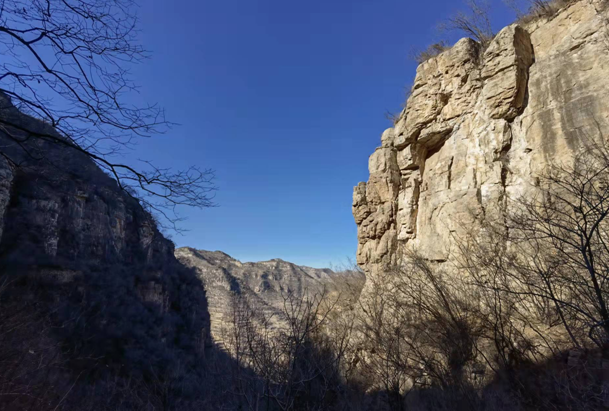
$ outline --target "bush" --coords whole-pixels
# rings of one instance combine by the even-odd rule
[[[514,0],[505,0],[505,3],[515,11],[517,15],[517,22],[523,24],[529,23],[541,19],[550,19],[560,10],[581,0],[527,0],[529,7],[526,12],[521,11],[515,4]]]
[[[490,19],[490,7],[487,1],[483,0],[467,0],[466,3],[468,10],[467,12],[459,12],[452,16],[445,22],[439,25],[439,29],[445,31],[457,31],[469,36],[481,44],[483,50],[487,48],[495,35],[492,29]]]
[[[445,41],[440,41],[429,46],[424,50],[412,53],[412,59],[418,63],[418,64],[422,64],[430,59],[435,57],[447,50],[451,48]]]

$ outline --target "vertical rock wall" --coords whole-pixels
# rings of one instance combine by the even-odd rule
[[[413,246],[429,260],[440,262],[450,260],[454,237],[472,228],[481,215],[500,214],[511,204],[507,199],[527,194],[534,185],[536,173],[554,161],[569,161],[574,151],[589,139],[609,139],[609,42],[606,28],[607,14],[596,2],[579,1],[547,21],[537,21],[526,26],[512,25],[500,31],[485,51],[472,39],[462,39],[453,48],[421,64],[418,68],[411,95],[395,126],[382,133],[381,144],[369,159],[370,180],[355,187],[353,198],[353,212],[358,228],[358,264],[370,275],[396,262],[402,247]]]
[[[10,292],[17,296],[42,289],[60,302],[76,298],[74,310],[98,304],[102,313],[88,326],[99,327],[99,335],[114,334],[121,345],[130,340],[130,332],[136,333],[145,328],[149,335],[130,348],[152,341],[170,351],[176,348],[173,340],[196,341],[202,347],[209,342],[209,316],[204,288],[196,273],[180,264],[174,256],[174,245],[160,233],[151,215],[133,198],[126,193],[87,156],[66,146],[37,138],[23,139],[24,143],[16,145],[6,132],[22,138],[21,133],[46,127],[46,132],[55,133],[49,126],[18,111],[6,96],[0,93],[0,114],[17,126],[15,130],[0,129],[0,150],[6,157],[0,155],[0,284],[45,284],[16,289]],[[121,311],[120,320],[109,322],[101,317],[114,315]],[[138,328],[131,329],[130,322],[139,323]],[[121,333],[117,332],[120,322],[122,326]]]

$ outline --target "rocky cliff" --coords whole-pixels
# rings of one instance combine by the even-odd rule
[[[404,247],[414,246],[426,259],[437,262],[449,261],[454,248],[454,238],[475,227],[481,216],[500,217],[513,203],[509,200],[528,195],[534,188],[537,174],[552,162],[569,162],[575,152],[590,142],[609,139],[609,39],[606,10],[600,1],[579,1],[562,10],[553,17],[507,27],[497,34],[485,51],[472,39],[462,39],[450,49],[420,65],[406,106],[394,126],[381,135],[381,144],[369,159],[369,181],[354,187],[353,214],[358,227],[358,264],[369,274],[395,263]]]
[[[176,257],[186,266],[195,268],[205,287],[209,300],[209,308],[211,319],[211,332],[215,342],[222,342],[231,324],[232,318],[233,297],[244,297],[255,312],[268,318],[272,318],[275,326],[281,326],[284,315],[284,300],[290,292],[299,299],[315,297],[325,293],[329,301],[338,300],[340,309],[356,301],[366,279],[361,272],[351,271],[335,272],[329,269],[319,269],[298,265],[278,259],[268,261],[243,263],[220,251],[212,252],[184,247],[176,250]]]
[[[12,395],[0,395],[0,409],[43,409],[60,404],[65,409],[116,409],[123,405],[137,410],[166,403],[177,396],[168,393],[179,389],[177,383],[201,383],[187,370],[199,363],[209,343],[209,317],[204,287],[194,272],[181,265],[174,256],[174,245],[159,232],[152,217],[84,154],[60,144],[28,137],[26,131],[52,133],[59,137],[51,127],[19,112],[5,95],[0,95],[0,113],[16,128],[0,130],[0,153],[8,153],[7,157],[0,156],[0,359],[0,392]],[[167,396],[163,398],[149,394],[165,386]],[[17,146],[5,133],[18,136],[23,143]],[[132,389],[143,395],[131,396]]]

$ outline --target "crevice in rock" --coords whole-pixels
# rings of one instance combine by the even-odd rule
[[[413,193],[413,202],[412,200],[413,206],[412,211],[411,218],[412,238],[416,238],[417,234],[418,213],[419,209],[420,191],[420,187],[421,181],[416,178],[413,182],[414,186]]]
[[[509,235],[509,227],[507,213],[507,202],[508,198],[507,189],[507,181],[510,170],[509,166],[510,162],[509,156],[508,154],[512,146],[513,139],[512,122],[507,123],[509,134],[509,139],[507,145],[506,143],[500,154],[499,159],[501,165],[500,178],[501,189],[498,202],[499,204],[499,210],[503,222],[503,226],[506,231],[506,234]]]
[[[484,206],[483,203],[481,189],[481,187],[478,187],[476,191],[476,196],[477,202],[478,202],[482,212],[483,218],[486,214],[486,211]]]
[[[447,189],[449,190],[451,189],[452,177],[452,169],[454,158],[455,157],[451,157],[448,167],[447,178]]]
[[[476,188],[478,187],[477,176],[477,171],[475,167],[473,170],[473,174],[472,178],[473,180],[474,188]]]
[[[503,190],[505,196],[505,190],[507,182],[507,176],[509,171],[508,167],[504,164],[502,164],[501,171],[501,183]]]
[[[517,114],[513,118],[507,119],[510,126],[513,121],[522,114],[527,107],[529,103],[529,91],[530,75],[530,71],[531,67],[535,64],[536,59],[535,54],[535,50],[533,45],[531,41],[531,60],[530,64],[526,68],[524,73],[525,79],[525,83],[524,94],[521,107],[518,110]]]
[[[508,133],[508,137],[502,144],[501,150],[500,150],[496,160],[501,162],[502,166],[509,162],[508,158],[508,154],[512,147],[513,137],[512,125],[510,121],[506,122],[507,128],[506,132]]]
[[[498,159],[501,163],[501,183],[505,193],[506,182],[507,180],[507,175],[509,171],[509,151],[511,150],[513,141],[513,134],[512,123],[508,122],[507,124],[509,136],[508,140],[504,144],[501,151]]]
[[[530,96],[529,95],[529,78],[530,80],[529,72],[530,68],[531,67],[527,68],[526,77],[526,82],[522,104],[517,113],[514,117],[506,119],[507,120],[509,125],[511,126],[515,119],[519,117],[524,112],[528,105]]]

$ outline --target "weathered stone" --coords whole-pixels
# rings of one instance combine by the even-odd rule
[[[183,330],[180,322],[192,324],[193,330],[202,337],[201,343],[209,345],[207,308],[204,289],[194,272],[181,265],[175,257],[173,244],[160,233],[152,216],[133,198],[125,192],[87,156],[75,150],[37,138],[24,139],[22,130],[43,130],[47,133],[56,133],[49,125],[19,112],[4,94],[0,92],[0,117],[21,128],[8,131],[6,125],[0,132],[0,143],[3,151],[18,165],[12,166],[0,155],[0,252],[4,269],[2,275],[30,275],[44,279],[45,289],[54,298],[61,298],[70,287],[73,293],[81,293],[84,301],[91,294],[118,292],[123,304],[129,299],[137,311],[138,303],[151,302],[163,313],[173,310],[167,321],[154,318],[159,324],[145,324],[167,337],[169,347]],[[14,144],[14,137],[23,137],[23,145]],[[31,151],[45,153],[41,157],[30,155]],[[108,286],[112,281],[121,286],[114,289]],[[194,311],[186,313],[181,311],[185,305]],[[104,327],[105,323],[95,323],[91,327]],[[61,291],[56,286],[67,287]]]
[[[395,152],[392,148],[381,147],[376,150],[370,157],[369,162],[369,174],[383,173],[387,173],[393,170],[397,169],[397,162]]]
[[[420,173],[417,169],[404,179],[402,186],[403,187],[398,196],[398,209],[396,219],[398,222],[398,232],[397,239],[401,241],[407,240],[416,237],[416,226],[418,210],[420,190]]]
[[[489,118],[499,118],[512,119],[518,115],[523,109],[528,81],[528,71],[534,59],[533,50],[529,34],[526,30],[518,25],[511,25],[500,31],[489,46],[484,55],[484,64],[480,74],[484,84],[482,94],[489,111]]]
[[[392,147],[394,142],[395,137],[395,133],[393,128],[387,128],[383,133],[381,137],[382,148],[383,147]]]
[[[358,226],[358,263],[370,276],[397,260],[398,251],[407,246],[416,247],[429,261],[450,261],[455,239],[477,228],[477,223],[483,215],[497,220],[514,205],[513,199],[530,194],[535,188],[536,175],[553,162],[568,163],[576,150],[589,140],[609,139],[609,118],[607,104],[609,100],[609,38],[605,23],[608,11],[601,12],[590,3],[581,1],[562,10],[550,20],[532,23],[528,26],[511,25],[500,32],[480,57],[478,43],[464,38],[451,49],[420,65],[406,108],[393,129],[393,148],[383,142],[383,153],[375,153],[369,183],[355,188],[353,210]]]
[[[355,187],[353,198],[353,203],[352,207],[354,216],[357,224],[361,224],[370,214],[372,212],[370,208],[367,203],[366,194],[366,183],[362,182]]]
[[[402,173],[408,172],[408,170],[417,169],[421,167],[424,163],[427,152],[427,148],[423,145],[418,143],[413,143],[397,153],[397,162],[398,166]]]
[[[422,64],[418,67],[412,91],[405,110],[396,125],[394,146],[399,149],[416,140],[425,129],[431,129],[426,133],[430,138],[437,134],[447,134],[452,127],[452,123],[446,123],[471,109],[472,94],[476,94],[480,88],[477,65],[479,50],[478,44],[470,39],[462,39],[452,48]]]

